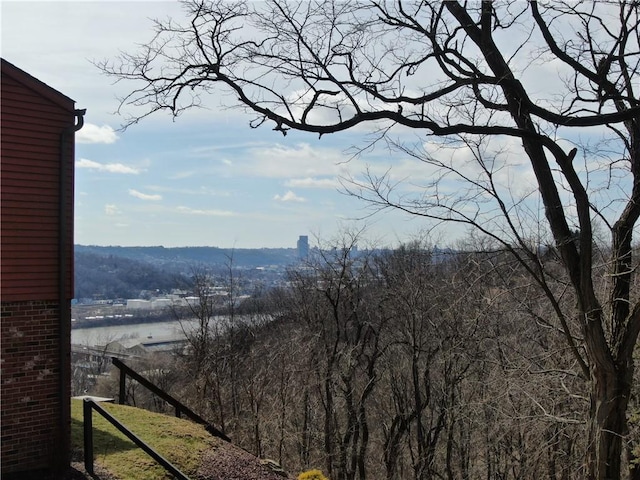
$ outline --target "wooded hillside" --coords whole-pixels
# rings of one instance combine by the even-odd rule
[[[229,310],[227,323],[214,322],[206,297],[197,310],[201,326],[191,334],[187,351],[163,367],[153,359],[154,381],[186,401],[254,455],[277,459],[289,472],[320,468],[332,480],[370,479],[487,478],[584,479],[583,457],[588,426],[588,384],[567,345],[539,285],[531,283],[521,265],[500,251],[468,251],[434,259],[429,248],[416,243],[385,254],[352,256],[349,243],[344,249],[328,252],[305,268],[290,271],[290,289],[272,291],[248,321]],[[555,251],[550,249],[543,256],[550,286],[567,310],[575,309],[575,299],[566,291],[566,279]],[[631,429],[625,444],[630,460],[640,455],[638,382],[630,401]],[[162,405],[138,395],[134,402],[162,409]]]
[[[119,256],[84,252],[75,250],[75,298],[104,299],[116,299],[139,298],[142,290],[166,292],[178,287],[184,280],[184,275],[174,269],[155,266],[145,261],[141,261]]]

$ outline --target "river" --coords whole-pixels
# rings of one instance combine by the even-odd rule
[[[72,328],[71,333],[71,343],[88,346],[103,345],[109,342],[120,340],[124,338],[138,338],[142,339],[153,338],[172,338],[185,337],[179,321],[169,321],[167,322],[161,322],[138,324],[109,326],[89,328]],[[197,320],[188,320],[182,322],[185,329],[193,327],[197,324]]]

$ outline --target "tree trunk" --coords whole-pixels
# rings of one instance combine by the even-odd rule
[[[589,440],[587,454],[587,472],[589,480],[620,480],[622,471],[622,459],[623,437],[627,432],[626,413],[631,387],[632,368],[627,368],[611,370],[597,366],[591,368],[592,384],[590,417],[589,426]]]

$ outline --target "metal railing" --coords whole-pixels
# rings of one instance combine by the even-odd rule
[[[84,399],[83,404],[84,451],[84,463],[86,471],[91,475],[94,475],[93,446],[93,427],[92,410],[96,411],[122,433],[179,480],[190,480],[188,477],[166,459],[128,429],[114,417],[94,401],[90,399]]]
[[[119,393],[118,402],[121,404],[126,404],[126,377],[128,376],[136,381],[175,408],[175,416],[179,418],[183,414],[193,421],[204,426],[207,431],[212,435],[227,441],[231,441],[229,437],[190,409],[178,400],[143,377],[121,361],[117,357],[112,357],[112,364],[120,370],[119,385]]]

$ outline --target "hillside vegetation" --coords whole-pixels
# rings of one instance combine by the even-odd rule
[[[304,267],[289,272],[287,288],[272,290],[260,299],[251,315],[238,315],[234,307],[234,289],[225,303],[229,309],[223,320],[213,314],[219,306],[207,294],[207,277],[201,277],[203,295],[188,315],[200,324],[189,335],[188,348],[172,357],[142,359],[132,366],[139,371],[153,371],[153,379],[228,434],[234,442],[258,457],[273,458],[292,472],[320,469],[332,480],[463,478],[550,479],[584,478],[583,459],[588,426],[589,388],[539,287],[531,283],[522,267],[500,252],[460,252],[434,258],[430,249],[416,243],[391,252],[354,256],[349,247],[329,251]],[[543,256],[549,276],[548,285],[570,313],[577,302],[566,290],[566,280],[552,249]],[[632,417],[627,451],[639,451],[639,425]],[[164,408],[140,392],[132,391],[130,401],[151,408]],[[107,394],[115,388],[113,381],[102,380],[98,394]],[[639,412],[637,380],[629,411]]]
[[[86,298],[93,299],[116,299],[139,298],[142,291],[160,291],[165,292],[177,287],[186,282],[185,275],[175,269],[156,266],[146,261],[111,255],[107,255],[75,250],[75,298],[80,299]]]

